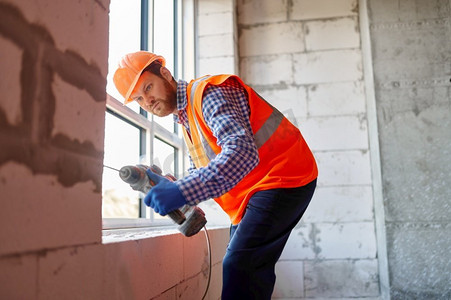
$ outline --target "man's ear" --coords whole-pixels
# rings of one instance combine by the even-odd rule
[[[172,75],[170,71],[165,67],[161,67],[160,72],[160,73],[163,77],[164,78],[169,82],[173,81],[172,80]]]

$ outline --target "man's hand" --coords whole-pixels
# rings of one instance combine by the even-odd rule
[[[148,176],[155,184],[150,190],[144,199],[144,203],[154,209],[154,211],[158,213],[163,216],[170,212],[183,206],[187,203],[185,198],[175,183],[162,176],[156,174],[149,169],[146,172]]]

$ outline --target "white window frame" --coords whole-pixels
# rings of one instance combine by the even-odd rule
[[[186,147],[184,142],[177,132],[171,132],[156,122],[152,117],[148,118],[144,115],[138,113],[126,106],[120,101],[107,93],[106,108],[106,114],[109,110],[133,125],[142,129],[145,133],[145,160],[152,164],[154,155],[153,151],[154,147],[154,139],[157,138],[175,148],[175,156],[174,167],[177,175],[182,176],[187,168],[189,163],[186,155]],[[194,6],[195,0],[174,0],[174,18],[178,20],[175,24],[174,54],[175,58],[174,64],[175,74],[173,74],[175,78],[180,78],[180,76],[191,76],[195,73],[194,66],[195,51],[194,50]],[[153,216],[154,212],[141,203],[140,206],[140,218],[102,218],[103,226],[103,230],[116,229],[121,229],[143,227],[155,227],[175,225],[169,218],[161,219],[155,219]],[[149,48],[152,50],[152,46],[148,47],[148,42],[153,42],[152,34],[153,26],[150,18],[146,19],[141,21],[141,25],[147,24],[147,29],[142,27],[141,42],[141,47],[144,51]],[[147,8],[149,13],[153,14],[153,0],[142,0],[141,9]]]
[[[184,141],[176,133],[172,133],[153,120],[148,119],[142,115],[137,113],[123,104],[112,96],[107,95],[107,108],[129,122],[145,131],[146,149],[146,155],[145,160],[153,164],[153,142],[156,137],[170,145],[176,149],[176,164],[178,164],[178,168],[186,169],[185,155],[186,149]],[[168,220],[154,220],[152,211],[149,212],[142,204],[141,207],[140,218],[103,218],[103,229],[127,228],[134,227],[144,227],[151,226],[172,225]]]

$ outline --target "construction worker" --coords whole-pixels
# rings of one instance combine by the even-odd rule
[[[162,216],[186,204],[191,205],[213,198],[229,216],[231,221],[230,239],[223,262],[223,281],[222,300],[253,299],[270,299],[275,283],[275,265],[281,254],[291,231],[300,220],[310,201],[316,186],[317,168],[314,158],[299,130],[238,77],[233,75],[204,76],[188,83],[182,80],[176,81],[166,67],[164,58],[146,51],[141,51],[124,55],[114,75],[114,83],[125,100],[125,104],[135,101],[145,110],[161,118],[172,113],[175,121],[181,125],[191,160],[189,175],[174,182],[148,171],[148,175],[156,184],[145,197],[144,202]]]

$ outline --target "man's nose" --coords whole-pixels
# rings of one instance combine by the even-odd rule
[[[149,105],[150,104],[152,104],[155,100],[155,98],[151,96],[148,96],[144,97],[144,99],[145,103]]]

